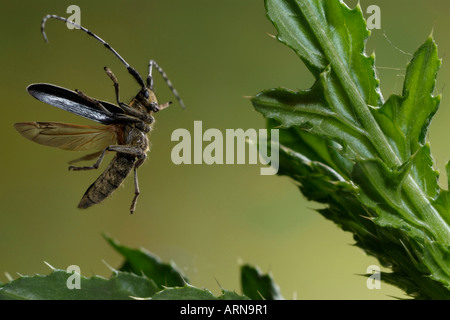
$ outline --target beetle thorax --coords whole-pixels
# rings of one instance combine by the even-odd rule
[[[158,111],[158,102],[156,96],[153,91],[147,88],[144,88],[132,99],[130,103],[130,107],[131,107],[138,110],[143,113],[146,113],[151,114]]]
[[[124,136],[125,140],[125,144],[135,147],[139,148],[139,149],[147,151],[149,146],[148,138],[145,132],[133,125],[127,125],[125,128]]]

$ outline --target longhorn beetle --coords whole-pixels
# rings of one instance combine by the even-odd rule
[[[77,159],[73,160],[68,164],[98,158],[92,166],[69,166],[69,170],[79,171],[84,170],[98,169],[106,152],[116,152],[115,156],[107,168],[87,190],[79,203],[78,207],[84,209],[101,202],[119,187],[132,170],[134,171],[134,180],[135,194],[130,207],[131,214],[135,211],[139,191],[137,169],[145,162],[149,148],[149,144],[147,136],[154,121],[153,114],[168,107],[172,102],[159,104],[153,90],[153,83],[152,71],[154,67],[161,75],[183,109],[184,103],[161,67],[152,59],[149,63],[149,71],[145,84],[138,72],[133,68],[105,41],[89,30],[65,18],[55,15],[47,15],[42,19],[41,31],[46,42],[48,41],[45,31],[45,24],[48,19],[55,19],[70,23],[94,38],[101,43],[122,62],[141,88],[137,95],[127,105],[119,100],[119,84],[113,72],[106,66],[104,70],[114,84],[117,105],[95,99],[87,96],[79,90],[72,91],[55,85],[41,83],[28,85],[27,90],[34,98],[51,105],[102,124],[89,126],[52,122],[24,122],[15,124],[15,129],[24,137],[40,144],[60,148],[65,150],[88,151],[96,151]]]

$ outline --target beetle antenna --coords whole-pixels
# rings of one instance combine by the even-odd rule
[[[149,63],[149,73],[147,79],[147,87],[152,90],[153,90],[153,83],[152,70],[154,65],[155,69],[159,72],[174,95],[180,104],[183,109],[185,109],[185,106],[183,101],[179,95],[177,90],[174,87],[172,83],[165,72],[164,71],[154,60],[150,60]]]
[[[75,23],[63,17],[55,15],[48,15],[43,18],[41,26],[41,31],[46,42],[48,43],[48,39],[45,32],[45,24],[48,19],[55,19],[60,20],[73,25],[78,29],[80,29],[100,42],[118,58],[126,67],[128,71],[134,78],[139,84],[143,88],[145,88],[145,85],[139,73],[133,68],[119,55],[117,51],[112,48],[108,43],[98,36],[82,26]]]

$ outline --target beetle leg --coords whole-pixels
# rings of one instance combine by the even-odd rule
[[[69,161],[69,164],[72,164],[78,162],[90,160],[94,159],[101,155],[102,151],[101,151],[86,155],[82,157]]]
[[[139,160],[135,163],[139,163],[138,167],[139,166],[145,161],[146,155],[141,149],[124,145],[110,145],[102,151],[99,157],[95,163],[91,166],[84,166],[80,167],[74,166],[69,166],[69,170],[77,171],[97,169],[100,165],[103,159],[106,152],[109,151],[122,153],[132,155],[138,158]],[[143,159],[142,161],[140,160]]]
[[[104,150],[110,151],[127,154],[134,156],[140,159],[142,158],[146,158],[146,155],[144,151],[142,151],[142,149],[125,145],[112,145],[108,147]]]
[[[105,154],[109,147],[106,147],[101,153],[99,157],[95,163],[91,166],[84,166],[80,167],[74,166],[69,166],[68,170],[78,171],[87,170],[98,169],[103,159]],[[85,157],[71,161],[71,163],[76,162],[79,160],[84,158]],[[90,156],[89,154],[88,156]]]
[[[119,83],[116,77],[109,67],[104,67],[104,69],[106,73],[110,78],[113,82],[115,90],[116,101],[121,108],[123,108],[123,105],[127,105],[126,104],[120,101],[119,88]]]
[[[141,119],[131,115],[127,114],[115,114],[114,117],[119,121],[135,123],[140,123],[145,124],[145,122]],[[149,121],[150,123],[154,121]],[[150,119],[152,119],[151,117]]]
[[[143,156],[138,159],[134,166],[134,180],[135,190],[135,194],[130,207],[130,214],[133,214],[135,210],[138,196],[139,196],[140,192],[140,191],[138,183],[137,169],[143,164],[147,157],[145,153],[144,152]]]
[[[93,98],[87,96],[82,92],[77,89],[74,91],[82,98],[89,102],[93,103],[97,108],[101,110],[112,117],[113,113],[105,108],[99,101]]]
[[[116,101],[119,106],[125,113],[135,117],[139,117],[142,116],[141,113],[134,109],[130,107],[126,104],[120,101],[119,87],[119,83],[116,77],[112,71],[109,67],[104,67],[105,73],[109,76],[112,81],[114,85],[115,91]]]
[[[116,101],[120,108],[126,112],[129,111],[130,107],[126,104],[120,101],[119,87],[119,83],[116,77],[112,71],[109,67],[104,67],[104,69],[106,73],[110,78],[112,81],[114,85],[115,91]]]

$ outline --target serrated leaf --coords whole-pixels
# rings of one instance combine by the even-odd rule
[[[343,117],[332,109],[324,98],[323,86],[321,82],[316,82],[313,88],[309,90],[296,92],[291,90],[279,88],[264,91],[256,95],[252,100],[252,102],[256,110],[262,113],[265,117],[276,120],[285,128],[296,126],[300,128],[306,123],[312,125],[308,131],[316,135],[332,140],[343,143],[345,140],[345,153],[352,159],[355,155],[355,150],[358,150],[361,157],[372,158],[377,153],[370,141],[367,132],[362,130],[351,121]],[[320,78],[324,79],[325,75]]]
[[[367,103],[371,105],[378,105],[382,99],[378,87],[378,83],[373,66],[373,59],[362,54],[369,32],[366,27],[362,12],[358,5],[353,11],[338,1],[319,0],[305,1],[277,0],[266,0],[265,3],[268,16],[278,31],[278,39],[293,49],[311,70],[316,77],[326,69],[330,64],[341,63],[343,68],[359,70],[360,72],[352,74],[353,81],[358,87],[358,91],[363,94]],[[329,57],[338,54],[340,59],[333,59]]]
[[[241,282],[243,294],[253,300],[282,300],[283,298],[280,291],[278,287],[275,283],[270,274],[263,274],[259,269],[249,265],[242,265],[241,268]]]
[[[431,96],[435,86],[435,79],[441,62],[438,58],[436,45],[431,36],[416,52],[408,66],[406,76],[403,92],[402,105],[397,105],[398,109],[394,111],[396,114],[394,119],[400,127],[407,140],[411,145],[411,150],[413,154],[417,149],[419,144],[424,145],[429,124],[437,109],[441,98]]]
[[[442,216],[447,218],[447,223],[449,223],[450,225],[450,217],[449,213],[450,209],[450,191],[448,190],[440,190],[440,193],[438,197],[433,203],[434,205],[441,214]],[[446,188],[450,189],[450,160],[446,165],[446,170],[448,183],[448,187]]]
[[[197,288],[191,285],[187,284],[182,287],[170,288],[165,288],[150,298],[153,300],[248,300],[248,297],[242,296],[230,291],[222,290],[222,294],[217,297],[212,294],[209,290]]]
[[[374,111],[374,115],[383,130],[390,141],[391,145],[397,152],[398,156],[403,163],[420,150],[420,154],[415,162],[411,173],[415,180],[419,182],[422,188],[430,198],[436,197],[439,192],[437,180],[438,174],[433,168],[433,161],[429,148],[425,142],[428,127],[439,105],[440,97],[435,97],[431,95],[434,89],[436,76],[440,65],[440,61],[437,56],[437,46],[430,37],[416,52],[407,68],[406,77],[402,96],[393,95],[380,109]]]
[[[120,244],[108,236],[104,235],[104,237],[112,247],[122,255],[126,259],[120,270],[131,272],[137,275],[144,275],[155,282],[159,288],[183,286],[188,280],[177,268],[174,263],[169,264],[167,263],[163,263],[159,258],[143,248],[137,249],[129,248]]]
[[[123,272],[118,272],[109,279],[96,276],[89,278],[80,275],[80,289],[69,289],[67,285],[67,280],[74,274],[61,270],[54,270],[50,275],[23,276],[6,284],[0,288],[0,300],[18,299],[23,300],[126,300],[131,299],[131,297],[146,297],[151,296],[156,293],[158,289],[155,283],[145,277],[141,277],[134,274]]]
[[[329,204],[320,213],[346,230],[354,233],[356,244],[370,254],[376,256],[383,265],[392,267],[391,280],[397,277],[399,286],[416,297],[425,298],[447,298],[446,290],[450,288],[450,201],[449,192],[438,187],[438,176],[426,137],[430,122],[437,110],[441,98],[433,96],[436,75],[440,65],[436,45],[431,37],[417,50],[407,68],[404,87],[402,95],[393,95],[384,103],[380,91],[374,65],[374,55],[366,56],[364,52],[365,42],[369,34],[359,6],[351,10],[340,0],[265,0],[268,15],[278,32],[278,39],[296,52],[316,78],[314,86],[308,90],[271,89],[263,91],[252,99],[255,109],[269,119],[268,127],[280,127],[280,174],[289,176],[299,183],[300,189],[309,199]]]

